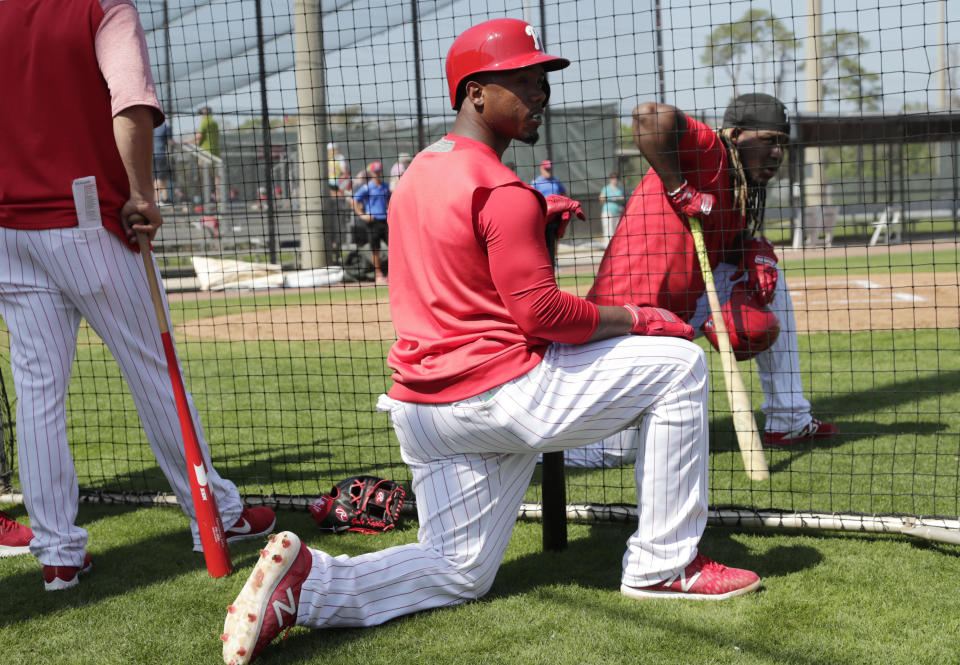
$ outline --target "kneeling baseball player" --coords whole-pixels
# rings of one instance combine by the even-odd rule
[[[646,102],[636,107],[632,118],[635,143],[652,166],[633,193],[606,251],[587,299],[602,305],[630,303],[669,308],[718,347],[705,287],[687,217],[699,218],[733,350],[739,360],[755,358],[765,398],[762,408],[766,417],[763,444],[782,447],[804,441],[829,438],[838,434],[837,426],[814,418],[802,387],[793,303],[772,245],[762,234],[767,184],[779,169],[789,137],[789,121],[783,103],[767,94],[747,94],[736,98],[724,112],[722,128],[715,130],[671,106]],[[618,466],[636,459],[638,430],[632,429],[564,455],[567,466]]]
[[[293,532],[274,535],[227,615],[222,637],[224,661],[246,664],[285,628],[294,624],[317,628],[372,626],[411,612],[462,603],[485,595],[494,581],[540,452],[563,451],[638,424],[642,433],[636,475],[639,521],[623,560],[621,593],[634,598],[728,598],[755,590],[761,582],[755,573],[716,564],[697,550],[707,518],[707,371],[704,352],[690,341],[694,330],[667,309],[632,305],[600,306],[559,290],[545,240],[546,224],[581,215],[579,203],[562,196],[543,197],[500,161],[511,140],[535,143],[550,94],[546,73],[567,67],[570,61],[543,53],[537,31],[523,20],[499,19],[476,25],[455,39],[445,60],[450,97],[457,116],[450,133],[415,157],[393,195],[389,212],[391,235],[390,302],[398,340],[388,355],[395,385],[378,400],[378,409],[388,412],[411,472],[419,519],[418,542],[354,557],[334,556],[305,546]]]

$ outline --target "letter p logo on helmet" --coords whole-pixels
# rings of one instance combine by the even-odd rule
[[[535,28],[526,22],[518,19],[502,18],[484,22],[470,28],[455,39],[448,52],[446,62],[446,71],[451,107],[455,110],[459,110],[468,76],[482,72],[507,71],[541,64],[547,72],[566,68],[571,63],[567,59],[546,54],[542,51],[542,42]]]

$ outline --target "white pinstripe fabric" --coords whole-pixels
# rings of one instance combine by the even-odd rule
[[[810,402],[804,397],[799,362],[798,338],[791,296],[781,269],[778,265],[778,284],[773,301],[768,305],[780,320],[781,331],[773,346],[754,357],[765,398],[761,408],[765,415],[764,429],[777,432],[793,431],[805,427],[812,419]],[[615,467],[634,462],[638,431],[634,428],[582,448],[566,451],[565,464],[575,467]],[[731,281],[738,268],[732,264],[720,263],[714,271],[719,301],[723,304],[729,300],[734,285],[747,277]],[[700,337],[703,333],[701,327],[710,315],[709,304],[705,294],[698,299],[696,311],[690,322]]]
[[[114,234],[104,229],[70,228],[28,232],[0,227],[0,313],[10,330],[12,374],[17,394],[17,430],[20,480],[34,535],[31,550],[44,565],[82,566],[87,532],[74,524],[78,500],[77,478],[66,435],[66,396],[81,318],[85,319],[111,350],[126,379],[152,449],[182,508],[190,517],[195,544],[199,542],[175,403],[141,257],[127,249]],[[208,475],[225,525],[233,525],[243,508],[236,486],[219,476],[212,467]],[[204,455],[210,465],[209,453],[190,393],[187,397]]]
[[[769,431],[784,432],[800,429],[811,421],[811,404],[804,398],[799,363],[798,338],[791,295],[781,268],[777,265],[778,279],[773,301],[768,305],[780,322],[781,330],[776,342],[768,349],[755,357],[765,401],[761,407],[766,417],[764,428]],[[729,300],[734,286],[737,282],[746,280],[746,276],[731,282],[731,278],[737,271],[739,267],[721,262],[714,271],[720,302],[724,303]],[[697,301],[697,311],[690,323],[702,335],[701,326],[709,316],[709,305],[705,294]]]
[[[708,389],[705,356],[699,347],[676,338],[625,336],[579,346],[551,344],[544,360],[529,373],[484,394],[455,404],[430,405],[401,402],[382,396],[377,407],[390,412],[405,462],[410,465],[420,521],[419,542],[357,557],[334,557],[313,549],[314,567],[302,590],[298,623],[316,628],[374,625],[410,612],[458,603],[484,595],[493,583],[540,452],[563,450],[592,441],[636,423],[642,433],[641,463],[637,465],[639,520],[637,532],[628,540],[622,581],[633,586],[657,583],[683,568],[693,559],[706,522],[707,472],[706,400]]]

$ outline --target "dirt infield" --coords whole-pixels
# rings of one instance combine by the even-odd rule
[[[795,307],[798,332],[854,331],[933,328],[956,328],[960,323],[960,273],[932,273],[863,275],[792,279],[788,280]],[[367,295],[362,303],[356,303],[282,307],[196,320],[177,327],[175,335],[181,339],[232,341],[274,340],[279,341],[327,340],[332,341],[388,341],[394,339],[386,293],[382,293],[377,300]]]

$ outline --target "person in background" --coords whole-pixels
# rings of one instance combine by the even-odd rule
[[[619,181],[619,174],[614,171],[609,174],[608,181],[601,190],[599,198],[602,203],[601,212],[602,228],[604,245],[608,244],[614,234],[617,225],[624,209],[625,195]]]
[[[399,152],[397,162],[392,165],[389,173],[390,177],[389,184],[391,191],[395,189],[401,177],[409,165],[412,156],[405,152]]]
[[[534,188],[545,196],[554,195],[566,195],[567,191],[563,183],[558,179],[552,175],[553,171],[553,165],[551,160],[543,160],[539,166],[540,174],[530,183]]]
[[[388,240],[387,212],[391,194],[390,189],[386,183],[382,181],[382,164],[378,160],[369,164],[367,168],[369,180],[354,192],[352,200],[355,213],[367,224],[368,237],[371,249],[376,284],[382,285],[387,283],[387,279],[381,267],[381,243],[386,244]]]
[[[154,184],[156,201],[159,206],[168,206],[175,202],[171,200],[170,193],[172,176],[168,153],[168,147],[173,143],[171,131],[168,124],[165,122],[153,130],[153,164]]]
[[[197,131],[190,141],[197,145],[198,149],[214,157],[220,157],[220,137],[219,126],[212,114],[210,106],[205,106],[200,109],[201,120]],[[203,183],[208,186],[212,179],[214,189],[209,193],[210,200],[215,200],[219,190],[220,180],[219,170],[215,164],[201,155],[198,159],[198,167]]]

